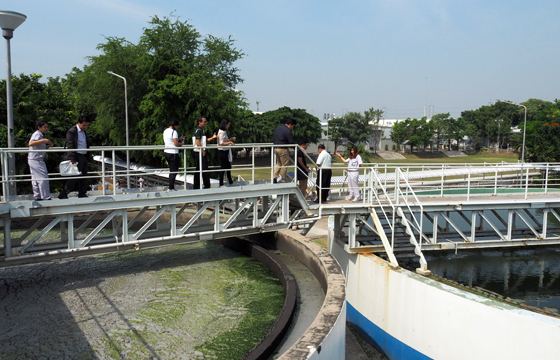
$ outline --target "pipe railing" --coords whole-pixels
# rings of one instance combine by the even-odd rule
[[[88,176],[76,176],[72,177],[62,176],[51,168],[47,178],[33,180],[64,181],[71,179],[97,179],[102,182],[101,191],[104,196],[107,189],[104,185],[108,177],[112,178],[112,193],[116,195],[118,178],[146,176],[158,176],[164,181],[170,173],[168,167],[160,168],[143,166],[135,163],[127,173],[127,166],[119,163],[120,159],[117,156],[117,152],[134,151],[140,151],[153,152],[166,150],[165,146],[161,146],[101,147],[93,147],[82,150],[92,154],[101,155],[97,162],[101,164],[101,171],[88,169]],[[2,192],[7,195],[2,197],[3,201],[16,195],[31,195],[29,194],[9,194],[9,183],[32,182],[30,174],[10,176],[6,168],[8,166],[7,157],[11,154],[21,154],[25,155],[31,152],[44,152],[50,157],[60,158],[62,154],[68,152],[68,149],[60,148],[53,148],[46,150],[31,150],[24,148],[0,149],[0,167],[2,171]],[[234,169],[239,172],[247,172],[251,174],[250,183],[255,183],[256,179],[272,181],[275,164],[274,157],[274,151],[269,151],[268,155],[271,159],[272,168],[270,177],[257,176],[256,171],[270,168],[266,166],[260,166],[256,165],[255,149],[264,148],[274,149],[280,147],[296,150],[296,145],[275,145],[266,143],[264,144],[237,144],[236,149],[249,149],[252,153],[250,164],[242,165],[236,165]],[[219,166],[209,166],[208,170],[196,171],[194,167],[188,167],[182,166],[176,174],[183,175],[183,179],[177,179],[178,182],[187,183],[187,175],[201,176],[203,172],[210,172],[223,171]],[[193,151],[195,147],[187,145],[176,149],[183,153],[184,162],[186,162],[188,152],[193,152],[194,156],[200,154]],[[287,166],[286,172],[296,172],[298,166],[294,163]],[[218,145],[206,145],[207,150],[216,150]],[[285,179],[285,181],[296,182],[296,176],[292,179]]]
[[[495,195],[506,190],[511,192],[515,189],[527,199],[533,192],[546,193],[559,189],[560,181],[557,177],[560,172],[560,163],[504,163],[472,164],[459,163],[445,164],[364,164],[364,168],[359,168],[361,178],[360,189],[363,193],[362,202],[367,203],[373,200],[370,194],[372,190],[368,183],[368,173],[375,171],[379,183],[385,189],[391,189],[395,181],[395,172],[400,171],[401,177],[407,179],[407,185],[419,196],[433,196],[436,191],[440,197],[448,196],[451,191],[455,192],[454,196],[463,196],[467,200],[482,192]],[[273,149],[280,147],[291,149],[295,153],[296,145],[274,145],[267,142],[257,144],[237,144],[231,149],[246,149],[252,153],[248,164],[234,165],[232,171],[238,172],[250,183],[254,184],[259,181],[272,182],[276,163]],[[130,151],[163,152],[166,146],[99,147],[92,147],[85,151],[101,155],[101,170],[95,171],[91,170],[87,177],[76,177],[90,179],[101,179],[101,192],[104,196],[108,190],[104,186],[106,178],[112,178],[112,193],[117,194],[117,180],[127,178],[126,165],[119,163],[116,153]],[[30,152],[44,152],[51,156],[59,157],[69,149],[58,148],[43,150],[30,150],[26,148],[0,149],[0,167],[2,171],[2,186],[3,194],[8,194],[10,182],[31,182],[30,175],[21,175],[9,176],[7,158],[9,154],[26,154]],[[170,172],[166,166],[162,168],[151,168],[137,165],[128,170],[131,177],[148,176],[158,176],[163,183]],[[178,182],[186,183],[188,175],[201,176],[203,172],[212,172],[221,171],[220,166],[209,166],[208,170],[198,172],[192,167],[182,166],[178,172]],[[330,167],[336,177],[342,174],[342,183],[329,186],[332,198],[336,198],[332,189],[340,188],[338,195],[347,184],[344,174],[348,169],[347,165],[335,163]],[[292,160],[286,169],[287,173],[293,172],[293,178],[284,180],[296,183],[298,168],[296,162]],[[195,156],[201,154],[193,152],[194,147],[187,145],[179,148],[185,163],[190,151]],[[51,170],[48,180],[52,181],[59,180],[65,181],[73,177],[63,177]],[[259,166],[257,159],[257,150],[261,150],[260,157],[270,158],[270,163]],[[309,167],[316,163],[304,151]],[[214,151],[219,145],[205,145],[210,151]],[[314,184],[316,177],[312,171],[309,183]],[[321,184],[315,184],[318,190],[320,196]]]

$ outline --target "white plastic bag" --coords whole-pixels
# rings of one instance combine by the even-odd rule
[[[77,162],[73,164],[69,159],[68,161],[64,161],[59,164],[60,172],[61,176],[76,176],[81,175],[81,173],[78,169],[78,164]]]

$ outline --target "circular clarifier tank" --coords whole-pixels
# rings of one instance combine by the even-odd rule
[[[211,242],[199,242],[189,244],[147,249],[0,269],[0,336],[3,344],[0,348],[0,359],[52,358],[110,358],[211,359],[240,359],[267,334],[279,315],[285,300],[283,287],[279,280],[257,260]]]

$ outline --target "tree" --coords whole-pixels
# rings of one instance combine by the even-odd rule
[[[435,115],[431,118],[430,122],[432,126],[434,133],[434,139],[438,146],[438,148],[442,140],[447,138],[447,129],[449,121],[450,113],[440,113]]]
[[[560,123],[546,123],[543,124],[531,134],[527,142],[526,157],[525,161],[534,162],[556,162],[560,161]]]
[[[392,128],[391,135],[390,133],[391,139],[397,146],[396,150],[398,151],[401,143],[408,139],[408,126],[407,122],[411,121],[408,118],[407,120],[401,121],[396,121]]]
[[[525,161],[534,162],[556,162],[560,161],[560,102],[557,98],[554,103],[551,103],[544,107],[540,108],[538,112],[533,116],[533,120],[527,122],[526,137]],[[516,135],[511,140],[518,155],[521,159],[522,149],[522,134]]]
[[[433,127],[427,120],[425,116],[421,119],[406,119],[405,123],[407,127],[406,131],[408,136],[409,144],[411,147],[411,153],[415,145],[418,149],[420,145],[425,147],[432,141],[430,141],[433,136]]]
[[[211,133],[218,130],[219,122],[224,118],[230,119],[233,124],[247,115],[243,93],[234,90],[235,86],[242,81],[238,70],[233,64],[245,55],[235,47],[232,38],[223,39],[208,35],[203,37],[186,21],[154,16],[136,45],[122,38],[107,37],[105,43],[98,45],[101,55],[89,57],[89,64],[82,70],[74,69],[65,84],[76,98],[75,105],[78,112],[95,114],[96,120],[92,125],[92,130],[97,136],[97,145],[121,145],[125,143],[124,124],[124,94],[123,81],[106,73],[112,71],[127,78],[128,92],[130,145],[163,145],[162,133],[170,119],[178,119],[180,123],[179,132],[190,140],[196,127],[196,119],[200,116],[206,116],[209,122],[206,130]],[[162,151],[154,151],[151,157],[139,153],[130,155],[147,164],[160,165],[163,161]],[[193,154],[187,153],[189,163],[194,164]]]
[[[273,133],[277,126],[285,123],[289,119],[294,119],[298,122],[293,131],[293,137],[296,142],[306,141],[312,143],[317,142],[321,136],[321,127],[320,120],[303,109],[292,109],[288,107],[283,107],[276,110],[266,112],[262,114],[253,114],[248,111],[245,117],[239,119],[238,124],[233,124],[232,127],[236,136],[244,143],[261,143],[272,142]]]
[[[41,82],[42,75],[36,74],[29,75],[21,74],[12,78],[12,87],[14,130],[14,146],[27,148],[30,137],[36,131],[35,124],[38,119],[43,119],[49,123],[49,129],[48,138],[58,147],[64,146],[66,131],[75,123],[76,119],[69,96],[64,92],[59,78],[47,78],[47,82]],[[7,138],[6,83],[3,79],[0,83],[0,147],[7,147]],[[26,154],[17,154],[15,174],[20,175],[28,172]],[[46,161],[48,169],[55,169],[61,159],[57,156],[49,156]],[[30,184],[17,185],[20,191]]]
[[[466,133],[467,124],[463,118],[456,119],[451,117],[447,118],[445,123],[446,131],[446,135],[448,142],[448,149],[451,150],[451,145],[453,139],[457,142],[457,150],[459,150],[459,145],[461,138],[462,140]]]
[[[365,119],[371,127],[371,132],[373,135],[372,140],[373,138],[373,152],[376,153],[378,146],[381,136],[381,131],[379,131],[379,121],[383,118],[384,112],[383,110],[379,109],[370,108],[370,109],[364,112],[364,117]]]
[[[358,112],[347,112],[344,116],[330,120],[329,123],[329,134],[331,141],[333,141],[335,145],[335,151],[341,140],[345,139],[355,144],[368,141],[367,140],[371,137],[372,129],[369,123],[369,118],[374,115],[369,112],[367,117]]]

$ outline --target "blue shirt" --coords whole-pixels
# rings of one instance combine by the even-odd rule
[[[87,149],[87,145],[85,132],[84,131],[80,129],[79,125],[77,125],[78,135],[77,149]],[[77,151],[77,153],[82,154],[87,154],[87,152],[85,151]]]

